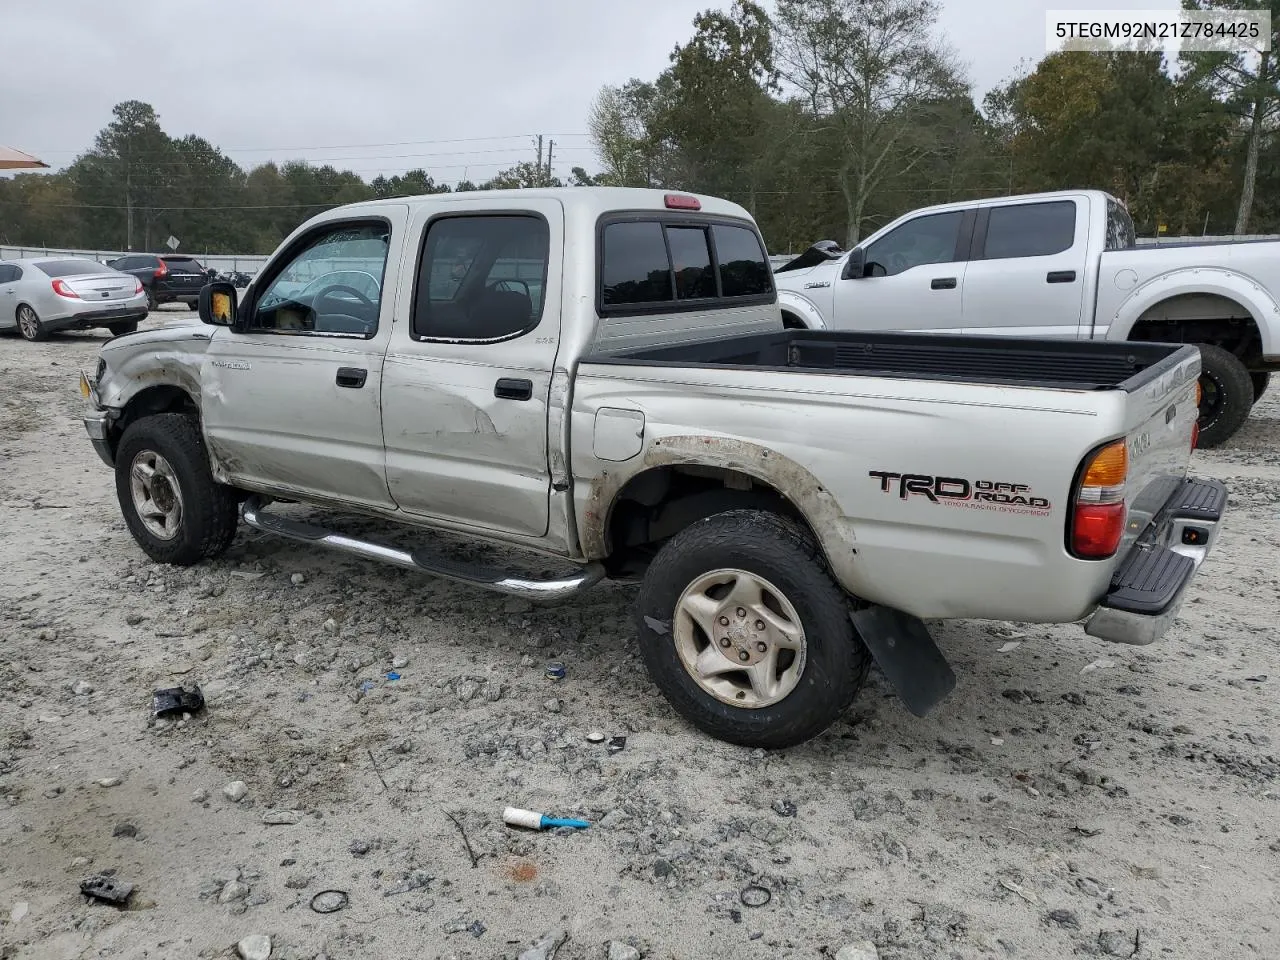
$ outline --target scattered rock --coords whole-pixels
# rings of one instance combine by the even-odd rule
[[[390,752],[395,754],[402,755],[409,754],[413,749],[413,744],[412,740],[408,738],[404,738],[393,743],[389,748]]]
[[[775,813],[782,817],[787,818],[795,817],[797,814],[797,807],[791,800],[780,799],[773,802],[771,806]]]
[[[123,822],[116,825],[113,830],[113,837],[120,838],[136,838],[139,829],[133,823]]]
[[[588,733],[585,738],[589,743],[596,744],[602,743],[606,739],[606,735],[602,731],[595,730]]]
[[[674,868],[670,862],[664,859],[656,859],[653,865],[654,876],[660,879],[668,877],[674,872]]]
[[[638,949],[631,945],[620,941],[610,941],[607,950],[607,960],[641,960],[643,955]]]
[[[455,693],[459,701],[463,703],[468,703],[480,692],[480,684],[476,681],[469,678],[465,678],[458,683]]]
[[[491,681],[485,684],[484,694],[487,701],[492,702],[497,702],[501,700],[504,694],[504,688],[502,682]]]
[[[397,655],[392,658],[391,665],[392,669],[399,670],[407,666],[409,662],[408,658],[402,655]]]
[[[205,803],[209,798],[209,794],[207,790],[203,788],[199,788],[194,791],[191,798],[192,802],[199,803]]]
[[[228,800],[238,803],[248,794],[248,789],[247,784],[243,781],[237,780],[229,783],[223,788],[223,794]]]
[[[872,941],[864,940],[848,944],[840,948],[836,954],[836,960],[879,960],[879,954],[876,946]]]
[[[1125,931],[1119,930],[1111,930],[1098,933],[1098,945],[1103,954],[1110,956],[1123,957],[1131,957],[1135,952],[1135,937]]]
[[[1069,929],[1078,930],[1080,926],[1079,918],[1074,912],[1066,909],[1055,909],[1048,914],[1048,919],[1053,923]]]
[[[110,788],[118,786],[122,783],[122,779],[117,776],[113,776],[109,777],[101,778],[95,781],[96,785],[102,788]]]
[[[557,714],[561,713],[563,708],[563,702],[558,698],[550,698],[543,703],[544,709],[550,713]]]
[[[11,910],[10,917],[10,923],[15,925],[21,922],[27,915],[29,911],[29,904],[26,902],[17,902]]]
[[[217,902],[224,905],[247,898],[251,891],[250,887],[246,884],[238,880],[233,880],[224,884],[217,898]]]
[[[293,573],[290,578],[291,583],[295,586],[301,586],[306,582],[306,578],[304,574],[300,573]]]
[[[362,857],[368,854],[372,848],[370,842],[359,839],[354,841],[349,845],[348,849],[351,854],[356,857]]]
[[[236,951],[241,960],[269,960],[272,950],[272,943],[269,936],[259,934],[247,936],[238,942],[236,946]]]
[[[567,933],[563,931],[548,934],[537,940],[519,954],[518,960],[554,960],[556,953],[567,938]]]
[[[285,882],[285,888],[290,889],[298,890],[305,889],[310,883],[312,878],[305,874],[294,874],[287,878]]]
[[[51,628],[43,628],[37,632],[37,639],[41,641],[48,642],[56,641],[58,637],[58,631]]]
[[[77,680],[72,687],[73,694],[77,696],[88,696],[96,690],[92,684],[84,680]]]

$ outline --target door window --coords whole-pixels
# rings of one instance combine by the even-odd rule
[[[995,259],[1046,256],[1063,252],[1071,248],[1074,242],[1076,222],[1076,203],[1071,200],[992,207],[989,211],[983,259]]]
[[[390,239],[390,226],[384,221],[362,221],[326,225],[305,239],[284,265],[271,279],[255,305],[249,328],[254,331],[280,334],[372,337],[377,333],[384,275]]]
[[[911,220],[894,229],[868,246],[865,255],[867,276],[894,275],[922,265],[955,261],[963,212],[955,211],[922,216]]]
[[[441,216],[428,224],[416,280],[411,327],[414,339],[495,341],[515,337],[536,328],[542,316],[549,254],[549,226],[544,218],[528,215]]]

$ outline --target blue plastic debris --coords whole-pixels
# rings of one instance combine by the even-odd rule
[[[384,676],[389,681],[394,681],[399,680],[401,676],[397,671],[392,670],[386,672]]]

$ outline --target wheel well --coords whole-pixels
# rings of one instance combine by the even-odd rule
[[[181,413],[189,415],[199,420],[199,409],[195,402],[187,392],[181,388],[170,385],[161,385],[143,389],[129,401],[126,405],[120,417],[113,426],[111,437],[111,443],[113,451],[120,438],[131,423],[143,417],[161,413]]]
[[[775,488],[745,473],[729,469],[690,464],[654,468],[631,478],[614,498],[607,529],[608,556],[605,563],[614,576],[641,572],[665,542],[693,523],[710,516],[733,509],[754,509],[765,510],[794,519],[817,541],[817,537],[801,512]]]
[[[1261,336],[1256,322],[1248,309],[1233,299],[1216,294],[1196,293],[1171,297],[1148,308],[1134,325],[1128,336],[1129,340],[1216,345],[1233,353],[1248,365],[1261,363]]]
[[[784,326],[785,329],[807,329],[807,325],[798,315],[791,311],[786,309],[782,309],[781,313]]]

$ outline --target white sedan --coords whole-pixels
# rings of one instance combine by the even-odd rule
[[[15,329],[28,341],[45,341],[53,332],[105,327],[114,335],[130,334],[147,315],[147,298],[141,282],[136,278],[88,259],[68,258],[31,258],[0,262],[0,330]]]

